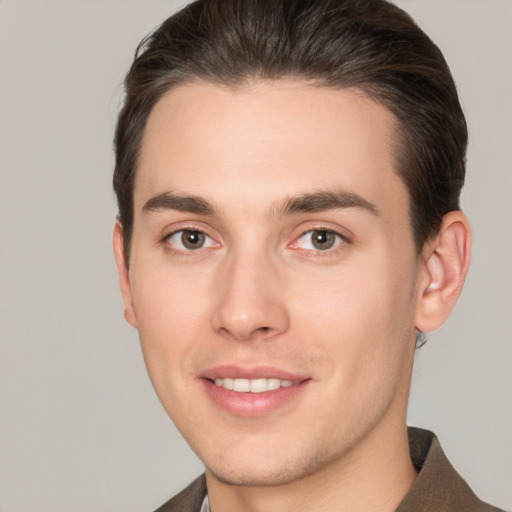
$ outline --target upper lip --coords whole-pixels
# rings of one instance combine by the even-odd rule
[[[224,378],[241,379],[256,379],[267,378],[265,379],[276,378],[282,380],[287,380],[295,382],[305,380],[309,377],[302,374],[296,373],[273,367],[267,366],[258,366],[249,368],[232,365],[222,365],[213,367],[202,372],[200,376],[206,379],[212,380]]]

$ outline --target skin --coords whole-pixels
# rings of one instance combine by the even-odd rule
[[[211,507],[216,512],[236,510],[395,510],[417,476],[408,454],[406,412],[417,330],[432,331],[445,320],[459,295],[469,261],[469,226],[460,211],[446,215],[440,234],[418,254],[414,245],[409,216],[409,196],[395,169],[393,146],[396,126],[392,113],[356,90],[333,90],[296,82],[259,82],[236,90],[202,82],[180,86],[167,93],[155,106],[145,130],[135,184],[135,215],[129,267],[124,260],[122,225],[115,225],[114,244],[127,320],[138,329],[147,369],[160,401],[186,440],[205,464]],[[248,373],[282,371],[301,378],[297,391],[271,407],[222,408],[212,397],[207,378],[214,369],[227,366]],[[182,230],[204,233],[204,245],[191,249],[183,245]],[[313,231],[333,244],[314,245]],[[321,206],[313,209],[310,194],[319,194]]]

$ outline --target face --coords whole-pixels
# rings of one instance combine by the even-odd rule
[[[393,155],[394,118],[389,111],[357,91],[312,87],[302,83],[277,81],[235,90],[206,83],[186,84],[172,90],[154,107],[145,130],[135,186],[135,210],[130,265],[123,282],[127,318],[139,331],[144,357],[152,383],[167,413],[207,467],[208,474],[231,483],[253,485],[286,483],[344,462],[374,438],[374,447],[389,441],[398,424],[404,424],[415,336],[414,319],[421,269],[410,228],[408,193],[396,173]]]

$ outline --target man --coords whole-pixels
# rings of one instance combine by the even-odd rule
[[[458,202],[464,179],[467,130],[451,75],[439,50],[402,10],[382,0],[207,0],[195,2],[168,20],[141,44],[126,80],[126,99],[117,125],[114,185],[119,205],[119,220],[114,229],[114,245],[127,321],[138,329],[148,373],[164,408],[205,466],[205,475],[158,510],[244,511],[497,510],[479,500],[450,466],[432,433],[406,427],[406,411],[415,348],[423,333],[435,330],[447,319],[461,291],[470,260],[470,228]]]

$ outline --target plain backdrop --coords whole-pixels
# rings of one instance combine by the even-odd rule
[[[142,361],[136,332],[125,323],[111,248],[111,232],[117,210],[110,184],[113,166],[112,135],[121,96],[121,83],[139,40],[184,2],[157,0],[0,0],[0,336],[0,512],[117,512],[151,511],[201,472],[201,465],[174,429],[154,395]],[[512,1],[504,0],[402,0],[397,3],[409,11],[445,53],[459,87],[470,130],[467,185],[463,194],[463,207],[474,227],[474,256],[465,291],[449,322],[417,354],[408,421],[435,430],[453,464],[482,498],[512,510],[512,296]]]

